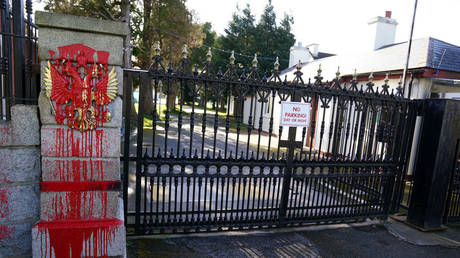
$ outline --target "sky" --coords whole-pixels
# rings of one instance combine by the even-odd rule
[[[271,0],[279,20],[286,13],[294,17],[293,33],[296,39],[306,45],[313,43],[319,44],[319,51],[337,54],[345,54],[372,50],[374,37],[371,32],[367,23],[372,18],[385,15],[385,11],[392,11],[392,18],[396,19],[398,23],[395,42],[407,41],[409,36],[410,28],[415,0],[279,0]],[[459,31],[460,25],[460,0],[419,0],[417,10],[414,31],[414,38],[433,37],[460,46],[460,35]],[[224,34],[224,30],[228,25],[238,5],[242,10],[249,3],[253,12],[258,20],[268,0],[186,0],[187,8],[194,10],[199,22],[211,22],[218,34]],[[35,0],[34,5],[35,10],[43,9],[43,4]]]

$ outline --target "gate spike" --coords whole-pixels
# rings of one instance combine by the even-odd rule
[[[182,152],[182,158],[186,158],[185,154],[185,150],[183,147]]]
[[[241,82],[242,81],[246,80],[246,75],[244,70],[243,69],[241,76],[240,77]]]
[[[221,150],[219,150],[218,155],[218,159],[221,159],[222,158],[221,154]]]
[[[285,153],[283,151],[281,159],[282,160],[286,159],[285,158]]]
[[[174,153],[173,148],[171,148],[170,155],[171,158],[174,158]]]
[[[273,151],[272,156],[272,158],[270,159],[275,160],[275,153]]]
[[[219,66],[217,74],[217,77],[220,79],[223,75],[222,71],[221,66]]]
[[[251,151],[251,158],[249,159],[254,159],[254,151]]]
[[[194,158],[198,158],[197,151],[197,149],[195,147]]]
[[[233,158],[233,154],[231,149],[230,152],[229,158],[232,159]]]
[[[161,158],[162,157],[161,154],[161,148],[158,148],[157,157],[157,158]]]
[[[168,73],[172,73],[173,71],[173,66],[171,58],[168,66]]]
[[[262,152],[262,158],[260,159],[265,160],[265,152]]]
[[[210,158],[210,151],[211,150],[207,149],[207,153],[206,158]]]
[[[198,74],[198,66],[196,63],[194,66],[194,76],[197,76]]]
[[[241,151],[240,158],[241,160],[243,157],[243,151]]]

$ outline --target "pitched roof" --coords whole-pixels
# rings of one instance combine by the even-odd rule
[[[348,75],[353,74],[355,69],[360,73],[380,72],[398,70],[402,70],[405,66],[407,51],[407,42],[402,42],[383,47],[377,50],[360,54],[354,54],[338,55],[315,60],[311,62],[302,64],[302,71],[306,77],[312,78],[316,75],[319,64],[321,64],[322,74],[325,80],[334,78],[338,66],[340,70],[341,75]],[[412,41],[411,54],[409,61],[409,69],[422,68],[427,67],[436,69],[440,64],[439,69],[460,72],[460,47],[432,38],[421,38]],[[287,74],[289,79],[295,77],[291,71],[295,69],[293,67],[282,70],[281,75]],[[442,61],[440,65],[441,57]]]

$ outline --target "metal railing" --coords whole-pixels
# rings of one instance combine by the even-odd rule
[[[157,48],[154,61],[149,70],[124,69],[124,109],[123,166],[125,221],[129,232],[136,234],[153,234],[169,232],[193,232],[258,228],[352,221],[378,217],[383,219],[388,215],[393,196],[403,182],[415,115],[413,102],[403,97],[401,86],[391,89],[387,79],[381,87],[375,87],[371,75],[366,85],[360,85],[356,77],[345,84],[338,75],[332,82],[324,82],[320,70],[313,80],[305,81],[299,65],[292,81],[281,80],[277,62],[270,77],[259,74],[256,58],[248,73],[236,68],[233,55],[225,72],[213,68],[210,53],[204,67],[191,69],[185,53],[177,69],[171,64],[165,66]],[[307,126],[297,128],[280,125],[278,114],[280,101],[309,103],[311,119]],[[138,113],[137,120],[131,121],[131,95],[135,87],[139,89]],[[145,110],[148,94],[152,94],[152,110]],[[159,92],[166,94],[166,106],[160,107]],[[207,105],[211,101],[215,103],[214,108]]]
[[[36,104],[39,91],[39,76],[38,53],[38,30],[36,26],[32,21],[32,0],[25,0],[25,7],[23,0],[12,1],[11,7],[9,0],[0,0],[0,17],[1,21],[0,30],[0,108],[0,120],[10,120],[10,107],[15,104]]]

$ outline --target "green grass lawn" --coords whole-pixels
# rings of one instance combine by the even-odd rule
[[[153,118],[152,114],[144,114],[144,128],[149,129],[153,129]],[[161,121],[165,121],[165,117],[167,109],[166,105],[162,105],[157,107],[159,111],[160,116],[157,123]],[[230,130],[232,133],[236,133],[237,124],[238,124],[237,120],[234,116],[230,116]],[[194,121],[200,121],[199,117],[200,118],[204,112],[204,108],[196,105],[194,108],[195,110],[195,118],[199,118]],[[208,104],[206,108],[206,112],[208,117],[214,117],[217,111]],[[227,119],[227,114],[225,109],[219,109],[217,112],[219,119]],[[190,112],[185,110],[190,110],[192,106],[184,105],[182,112],[183,116],[190,116]],[[176,105],[176,109],[170,111],[170,115],[178,115],[180,111],[180,105]],[[246,131],[249,127],[245,124],[241,123],[239,128]],[[137,113],[138,109],[138,104],[136,102],[134,105]]]

